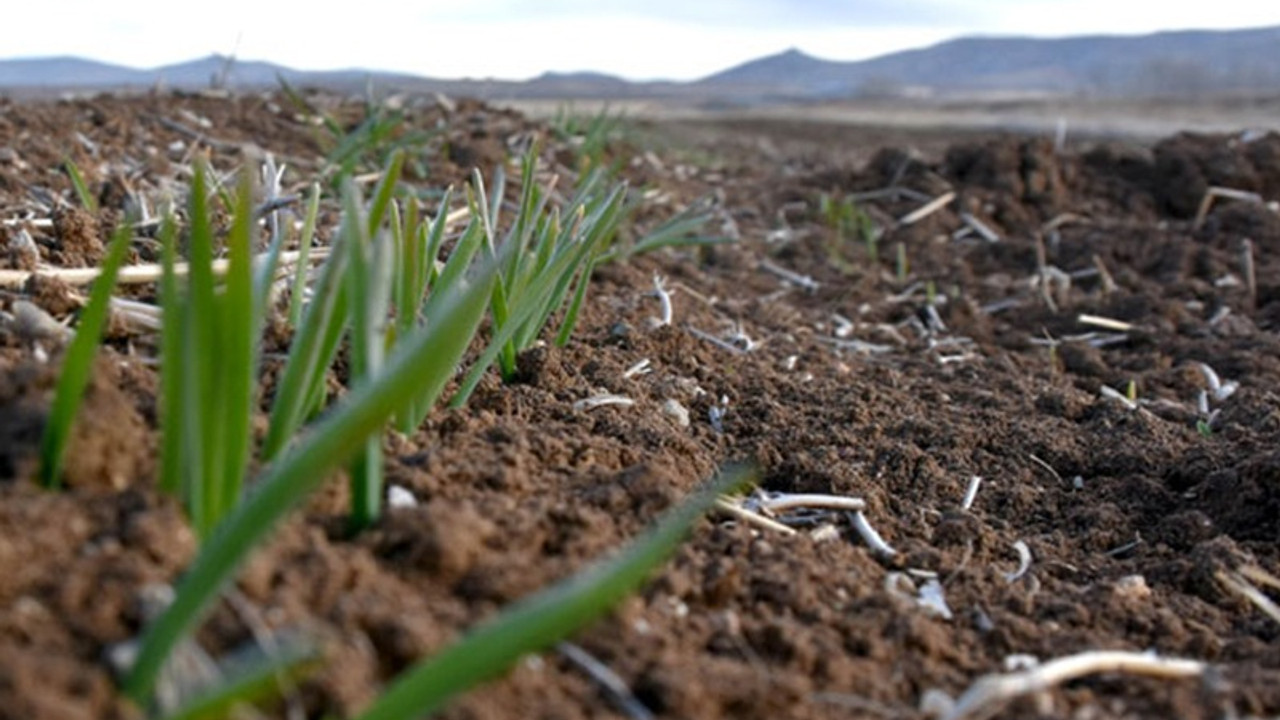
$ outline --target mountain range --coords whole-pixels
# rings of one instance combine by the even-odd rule
[[[1080,36],[1052,39],[1017,37],[967,37],[859,61],[828,61],[794,49],[753,60],[693,82],[633,82],[600,73],[547,73],[527,81],[440,79],[359,69],[302,71],[267,62],[240,60],[217,55],[152,69],[136,69],[75,57],[58,57],[0,60],[0,89],[10,94],[137,89],[160,86],[184,89],[219,87],[246,89],[275,86],[282,79],[293,85],[352,91],[371,83],[382,90],[432,92],[488,98],[623,98],[674,97],[737,102],[875,97],[945,97],[992,93],[1111,96],[1159,96],[1238,92],[1280,93],[1280,26],[1230,31],[1178,31],[1136,36]]]

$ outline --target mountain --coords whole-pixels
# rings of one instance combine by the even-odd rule
[[[829,72],[834,67],[852,64],[822,60],[793,48],[781,53],[750,61],[715,74],[702,80],[702,84],[740,84],[781,85],[798,78],[808,78]]]
[[[119,86],[146,84],[149,76],[146,71],[74,57],[55,57],[20,59],[0,61],[0,87],[10,88],[33,87]]]
[[[834,96],[898,94],[915,89],[938,95],[979,91],[1118,94],[1186,94],[1247,89],[1280,91],[1280,27],[1231,31],[1178,31],[1139,36],[1081,36],[1053,39],[1009,37],[967,37],[857,62],[825,61],[794,50],[754,60],[700,80],[698,84],[708,89],[786,92],[798,96]]]
[[[71,57],[42,58],[0,61],[0,89],[16,92],[88,91],[163,86],[193,90],[218,86],[243,89],[273,87],[281,77],[296,86],[312,86],[347,92],[357,91],[371,83],[381,91],[439,92],[487,99],[674,98],[704,102],[758,103],[771,101],[883,96],[904,97],[991,94],[1085,94],[1097,96],[1193,95],[1226,91],[1280,92],[1280,28],[1276,27],[1229,31],[1177,31],[1138,36],[1081,36],[1051,39],[1016,37],[967,37],[860,61],[830,61],[794,49],[741,64],[694,82],[634,82],[595,72],[547,73],[527,81],[445,80],[357,69],[316,72],[297,70],[268,62],[240,60],[216,55],[146,71]]]

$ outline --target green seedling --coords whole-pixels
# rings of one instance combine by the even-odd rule
[[[213,269],[215,239],[207,201],[206,169],[197,166],[189,203],[188,249],[190,270],[185,288],[179,286],[173,269],[176,258],[176,233],[172,219],[162,228],[164,274],[161,281],[161,302],[165,319],[161,340],[161,407],[162,445],[160,486],[182,496],[196,531],[203,539],[239,501],[250,454],[251,420],[256,398],[259,340],[265,320],[267,287],[275,273],[270,259],[254,278],[252,187],[246,175],[232,204],[233,224],[225,239],[229,263],[221,288],[216,285]]]
[[[76,194],[80,202],[84,209],[92,213],[96,213],[98,209],[98,204],[96,199],[89,190],[83,176],[74,162],[67,158],[63,164],[65,170]]]
[[[1213,430],[1211,420],[1204,418],[1199,418],[1196,422],[1195,426],[1198,433],[1205,438],[1210,438],[1213,434]]]
[[[361,211],[358,193],[349,182],[343,189],[344,217],[305,309],[300,300],[305,293],[305,278],[296,278],[291,313],[297,317],[296,330],[290,353],[280,376],[271,409],[267,433],[262,450],[263,459],[269,461],[278,457],[303,425],[323,408],[326,376],[357,308],[370,309],[366,304],[351,301],[352,292],[363,293],[365,288],[386,288],[385,278],[369,278],[367,262],[353,268],[353,257],[367,257],[369,239],[379,233],[391,207],[394,189],[399,180],[403,161],[403,153],[393,153],[378,185],[368,212]],[[309,208],[307,225],[314,227],[314,212]],[[318,203],[318,188],[313,188],[312,208]],[[303,242],[309,242],[309,234],[304,226]],[[298,273],[305,273],[307,268],[299,262]]]
[[[422,152],[438,132],[412,129],[403,110],[391,108],[373,98],[371,92],[367,92],[363,119],[349,130],[337,119],[317,108],[281,76],[276,77],[285,97],[298,112],[319,119],[320,123],[315,139],[326,152],[326,161],[321,176],[330,180],[334,189],[340,189],[343,179],[361,173],[375,172],[387,166],[395,154],[403,154],[413,164],[412,171],[419,177],[426,177],[426,169],[420,161],[429,154]]]
[[[318,488],[333,469],[351,461],[371,436],[413,400],[425,400],[428,406],[440,395],[475,334],[490,295],[497,268],[491,262],[468,282],[461,282],[428,303],[423,329],[402,341],[376,378],[353,389],[348,396],[300,440],[295,449],[278,457],[264,469],[253,490],[222,521],[207,540],[177,589],[174,603],[145,631],[138,659],[124,683],[125,694],[145,705],[171,652],[204,617],[250,551],[262,543],[284,516]]]
[[[59,487],[68,443],[81,402],[90,380],[93,366],[109,314],[111,297],[119,270],[130,248],[131,234],[127,224],[116,230],[101,266],[101,273],[94,283],[87,303],[81,314],[74,337],[66,349],[53,403],[42,438],[39,478],[41,485],[47,488]]]
[[[353,389],[375,380],[382,367],[387,341],[386,323],[391,301],[392,247],[387,235],[380,233],[369,239],[366,230],[362,230],[363,220],[353,185],[347,185],[344,234],[350,239],[345,248],[348,253],[347,291],[350,297],[350,350],[351,366],[349,384]],[[383,487],[382,427],[370,434],[349,469],[352,501],[351,518],[352,529],[359,530],[372,525],[380,515]]]
[[[878,244],[880,232],[872,218],[849,197],[843,197],[838,200],[825,193],[819,197],[818,213],[820,218],[834,232],[834,239],[827,246],[829,259],[846,272],[852,271],[852,267],[843,255],[842,249],[846,239],[851,236],[856,237],[864,246],[867,259],[873,264],[879,264],[879,249]]]
[[[623,117],[621,113],[612,113],[607,106],[594,115],[588,117],[576,112],[568,105],[561,105],[550,122],[550,126],[560,139],[569,143],[574,149],[579,173],[588,173],[601,169],[609,176],[616,176],[626,162],[626,157],[620,154],[606,168],[605,161],[610,150],[615,148],[617,139],[623,127]]]
[[[473,214],[480,217],[489,254],[500,248],[508,257],[491,301],[493,324],[490,345],[475,363],[452,402],[455,406],[463,404],[479,382],[486,369],[497,360],[503,379],[515,378],[517,353],[531,346],[577,284],[578,292],[561,325],[560,338],[566,340],[574,325],[593,263],[614,239],[623,212],[626,189],[621,185],[607,191],[603,186],[603,174],[598,172],[587,178],[565,208],[572,221],[562,224],[558,208],[545,213],[546,197],[532,185],[532,157],[528,157],[522,172],[524,188],[518,219],[500,243],[494,238],[501,189],[506,185],[501,173],[496,174],[493,203],[485,193],[483,181],[477,176],[474,184],[477,196],[471,199]]]
[[[688,207],[644,234],[629,245],[618,243],[603,253],[599,259],[601,263],[611,262],[668,248],[704,247],[736,242],[732,237],[707,235],[702,232],[715,216],[713,198],[707,197],[694,202]],[[629,201],[624,211],[628,218],[638,207],[637,203]]]

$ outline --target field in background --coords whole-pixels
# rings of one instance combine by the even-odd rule
[[[1133,101],[1040,97],[971,98],[943,101],[869,100],[747,106],[719,106],[696,102],[654,99],[553,99],[497,101],[497,105],[510,107],[536,118],[549,119],[568,108],[587,115],[605,111],[644,121],[734,125],[753,121],[772,124],[807,123],[912,131],[1006,131],[1055,137],[1061,128],[1069,139],[1078,137],[1127,139],[1151,141],[1182,131],[1224,133],[1251,130],[1259,131],[1280,130],[1280,95],[1247,95],[1203,99],[1176,98]]]

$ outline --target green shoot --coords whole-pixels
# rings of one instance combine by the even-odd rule
[[[818,213],[821,218],[835,233],[834,247],[828,251],[838,256],[839,247],[850,234],[855,235],[864,244],[867,260],[874,265],[879,263],[879,241],[881,233],[872,217],[847,196],[837,201],[825,193],[820,196]],[[843,263],[844,258],[836,258]]]
[[[623,127],[623,117],[621,113],[615,114],[606,106],[593,116],[587,118],[575,112],[571,106],[561,105],[550,122],[552,130],[574,147],[579,172],[586,173],[596,170],[605,170],[609,176],[616,175],[626,161],[625,157],[618,157],[605,169],[604,162],[610,149]]]
[[[684,502],[666,513],[647,534],[610,560],[571,577],[524,600],[444,651],[423,661],[402,675],[358,720],[393,720],[424,716],[442,707],[449,699],[505,671],[522,656],[545,649],[607,612],[612,607],[636,589],[648,575],[674,551],[695,521],[714,503],[717,497],[751,482],[754,472],[740,467],[726,471]]]
[[[576,291],[566,311],[556,338],[555,344],[559,347],[563,347],[567,345],[575,328],[579,314],[585,300],[591,275],[597,263],[596,259],[592,258],[583,268],[576,281]]]
[[[709,236],[701,234],[702,230],[714,218],[711,198],[703,198],[648,232],[628,247],[613,247],[602,255],[600,262],[610,262],[671,247],[696,247],[732,243],[734,238],[723,236]],[[625,208],[628,214],[634,209],[634,204]]]
[[[214,379],[218,373],[213,359],[219,343],[216,334],[221,314],[216,305],[213,272],[213,233],[207,201],[207,169],[199,164],[190,191],[190,223],[188,250],[190,269],[186,291],[179,307],[164,309],[171,319],[181,318],[181,354],[172,358],[162,358],[162,373],[171,372],[178,375],[183,403],[176,409],[181,415],[183,461],[177,467],[186,475],[180,483],[162,482],[167,485],[179,484],[186,499],[188,512],[199,535],[203,537],[213,528],[217,512],[216,505],[222,494],[215,484],[222,473],[216,466],[221,460],[221,411],[215,405],[223,398]]]
[[[362,218],[354,185],[348,184],[345,189],[346,249],[349,254],[349,271],[347,275],[347,289],[350,298],[351,350],[350,386],[354,389],[373,381],[381,369],[386,342],[385,325],[390,303],[393,250],[386,236],[380,233],[371,241],[362,231]],[[352,501],[351,524],[353,530],[363,529],[373,524],[380,514],[383,485],[382,427],[369,435],[350,467],[350,480]]]
[[[184,322],[162,322],[160,342],[161,370],[158,410],[161,440],[159,488],[163,491],[177,496],[185,493],[184,476],[184,465],[187,461],[186,431],[183,423],[186,383],[183,373],[177,369],[185,353]],[[172,213],[164,218],[159,234],[162,250],[162,274],[159,293],[161,306],[168,317],[176,317],[185,311],[174,268],[177,263],[177,227]]]
[[[482,176],[478,170],[473,170],[473,184],[474,194],[468,196],[473,217],[479,217],[484,230],[485,246],[490,257],[496,254],[495,228],[499,219],[505,184],[505,173],[500,165],[494,173],[494,188],[492,206],[488,201]],[[495,326],[507,325],[509,319],[508,294],[512,271],[510,267],[494,286],[491,309]],[[504,380],[509,381],[515,377],[517,348],[511,340],[502,345],[498,359],[501,374]],[[513,254],[513,263],[520,263],[520,248]]]
[[[212,268],[214,237],[207,201],[207,168],[198,165],[190,193],[190,227],[188,240],[190,273],[185,289],[180,289],[174,274],[176,233],[170,220],[162,229],[164,272],[161,282],[161,299],[165,319],[161,339],[161,424],[163,431],[160,486],[183,496],[197,534],[206,538],[224,514],[238,503],[249,455],[259,349],[258,339],[265,314],[265,288],[274,271],[269,262],[255,284],[252,253],[254,229],[251,186],[247,175],[232,203],[233,225],[226,239],[229,261],[223,288],[217,289]]]
[[[96,199],[89,190],[83,176],[76,165],[69,157],[64,160],[64,168],[79,200],[84,209],[92,213],[96,213],[98,209],[98,204]]]
[[[296,449],[266,467],[253,492],[234,508],[207,540],[179,586],[173,603],[145,633],[138,659],[123,685],[126,695],[143,704],[151,694],[160,671],[174,647],[194,630],[250,551],[260,544],[287,512],[320,486],[332,470],[350,460],[369,438],[408,403],[418,399],[429,406],[439,397],[479,327],[497,269],[490,264],[469,283],[459,283],[428,305],[424,327],[411,338],[404,338],[379,377],[352,390],[345,401],[304,437]]]
[[[473,366],[451,403],[454,407],[465,403],[487,369],[503,352],[512,347],[518,352],[530,346],[555,312],[559,309],[576,278],[583,284],[588,279],[584,272],[598,252],[612,240],[623,211],[625,187],[620,186],[608,193],[601,192],[593,179],[570,204],[570,210],[577,219],[571,226],[561,227],[558,221],[530,223],[529,249],[521,246],[521,238],[514,234],[508,237],[503,250],[517,255],[518,262],[509,271],[510,282],[506,295],[509,311],[500,322],[494,312],[494,327],[489,346]]]
[[[873,265],[879,265],[879,245],[880,233],[870,216],[859,209],[857,214],[856,227],[858,235],[862,238],[865,247],[868,260]]]
[[[295,334],[285,366],[277,383],[276,392],[271,409],[268,430],[261,452],[264,460],[272,460],[281,453],[314,408],[316,394],[323,391],[325,373],[335,355],[348,318],[346,292],[343,286],[348,260],[344,239],[340,237],[335,240],[317,281],[312,300],[307,305]]]
[[[246,172],[239,187],[234,219],[227,241],[230,261],[220,301],[223,324],[219,332],[219,361],[216,366],[219,378],[213,392],[221,396],[221,446],[215,449],[223,455],[217,466],[221,468],[221,477],[215,476],[214,485],[218,492],[208,530],[239,502],[250,453],[251,425],[255,404],[261,326],[266,313],[259,300],[253,277],[253,233],[256,226],[253,219],[251,175]],[[262,303],[275,269],[267,266],[262,294]]]
[[[1212,437],[1213,431],[1212,422],[1205,418],[1198,418],[1195,425],[1197,431],[1202,437],[1207,438]]]
[[[51,410],[42,438],[40,474],[40,484],[47,488],[56,488],[59,484],[67,446],[84,393],[89,383],[95,358],[109,314],[111,295],[114,289],[117,275],[130,247],[131,235],[128,225],[123,225],[115,232],[103,262],[101,273],[93,285],[88,302],[80,317],[76,332],[66,350]]]
[[[442,281],[436,266],[437,259],[444,237],[451,192],[447,190],[441,201],[438,213],[427,228],[421,224],[416,200],[410,199],[407,216],[402,222],[393,212],[392,226],[399,238],[396,265],[400,270],[397,290],[395,330],[393,334],[393,345],[402,338],[409,337],[418,326],[423,312],[423,300],[429,288],[438,288],[450,286],[453,281]],[[398,415],[397,426],[401,433],[409,434],[421,423],[429,408],[414,402]],[[456,270],[469,262],[468,248],[476,245],[460,241],[454,254],[462,253],[451,277],[458,277]],[[479,237],[478,226],[474,225],[467,230],[475,237]]]

